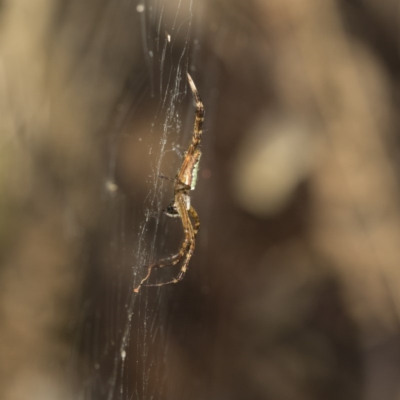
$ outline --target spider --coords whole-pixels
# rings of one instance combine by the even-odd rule
[[[178,253],[147,266],[148,272],[135,289],[134,292],[138,293],[142,286],[154,286],[158,287],[178,282],[182,280],[187,270],[189,262],[193,254],[195,247],[195,239],[199,229],[200,225],[198,214],[191,205],[190,198],[190,191],[195,189],[199,164],[201,153],[199,147],[202,135],[202,129],[204,118],[204,107],[191,76],[187,72],[187,78],[196,104],[196,108],[194,126],[192,141],[188,149],[184,154],[183,162],[174,179],[168,178],[164,176],[159,177],[174,182],[174,197],[172,201],[165,211],[165,214],[170,217],[177,217],[181,219],[184,232],[184,240]],[[183,260],[181,268],[177,276],[173,279],[166,282],[150,284],[144,284],[149,278],[153,269],[176,265],[180,263]]]

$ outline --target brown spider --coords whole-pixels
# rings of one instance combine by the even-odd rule
[[[189,192],[195,189],[197,178],[198,169],[201,152],[199,147],[202,135],[202,129],[204,118],[204,107],[191,76],[187,72],[187,77],[196,105],[194,128],[192,141],[188,149],[184,154],[184,158],[181,166],[175,178],[171,179],[163,176],[160,177],[174,182],[174,197],[171,203],[167,208],[165,212],[167,216],[180,218],[182,222],[185,238],[178,253],[155,263],[147,266],[148,272],[133,292],[139,292],[141,286],[155,286],[157,287],[178,282],[182,280],[187,270],[188,264],[194,251],[195,245],[195,240],[200,224],[197,212],[191,205]],[[150,276],[153,269],[176,265],[183,260],[179,274],[173,279],[166,282],[151,284],[144,284]]]

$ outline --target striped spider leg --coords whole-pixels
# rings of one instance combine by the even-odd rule
[[[190,203],[190,191],[195,189],[197,178],[198,169],[201,153],[199,147],[202,135],[202,129],[204,118],[204,107],[191,76],[187,72],[187,77],[196,105],[195,117],[192,141],[188,149],[184,154],[184,158],[181,166],[175,178],[170,179],[160,176],[162,178],[174,181],[174,197],[171,203],[166,209],[165,214],[170,217],[177,217],[181,219],[184,233],[184,240],[180,248],[179,252],[165,259],[162,259],[153,264],[147,265],[148,271],[146,275],[134,290],[137,294],[142,286],[154,286],[158,287],[178,282],[183,279],[188,267],[189,262],[193,254],[195,247],[195,239],[200,226],[200,222],[197,213]],[[182,262],[181,268],[177,276],[170,281],[152,284],[145,283],[149,278],[153,269],[176,265]]]

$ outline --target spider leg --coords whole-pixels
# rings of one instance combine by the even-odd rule
[[[189,74],[187,74],[188,81],[191,88],[196,105],[195,118],[192,141],[187,151],[186,151],[184,160],[176,178],[176,182],[185,185],[185,183],[190,183],[194,177],[190,176],[198,163],[202,152],[198,148],[201,141],[202,134],[202,130],[204,118],[204,107],[193,81]],[[191,190],[193,188],[189,185],[187,185],[187,190]]]
[[[196,105],[195,117],[194,128],[194,133],[191,146],[189,148],[187,154],[192,154],[199,144],[201,139],[202,134],[202,130],[204,119],[204,107],[193,80],[188,72],[187,75],[188,81],[191,88]]]
[[[185,255],[190,244],[185,240],[179,252],[169,257],[160,260],[156,263],[148,265],[144,265],[144,267],[152,269],[161,268],[169,266],[173,266],[179,263]],[[193,209],[192,205],[188,211],[189,216],[193,219],[193,234],[194,238],[196,237],[200,226],[200,223],[198,215],[194,208]]]
[[[156,269],[165,267],[169,266],[173,266],[179,263],[183,257],[185,253],[185,251],[180,250],[179,252],[169,257],[162,259],[158,260],[156,263],[148,265],[144,265],[144,267],[149,268]]]
[[[162,179],[176,183],[174,184],[176,185],[180,185],[182,186],[177,189],[180,191],[184,191],[191,190],[191,186],[189,185],[188,185],[177,178],[171,178],[161,174],[160,173],[159,178]]]
[[[172,283],[176,283],[183,279],[184,276],[187,270],[187,267],[190,260],[193,254],[195,247],[195,239],[198,233],[200,226],[200,221],[197,212],[191,205],[188,211],[189,214],[192,218],[194,222],[193,233],[191,240],[189,243],[189,247],[186,252],[186,258],[183,265],[182,265],[181,269],[176,278],[169,282],[163,283],[165,284]]]
[[[168,177],[161,174],[157,176],[161,179],[162,179],[173,182],[175,182],[175,179],[173,178]]]
[[[197,213],[195,209],[191,206],[190,205],[190,209],[188,211],[191,218],[193,219],[194,223],[194,237],[196,237],[199,229],[200,227],[200,221]]]
[[[157,268],[161,268],[167,266],[172,266],[178,264],[182,258],[186,256],[185,264],[186,268],[194,249],[195,236],[198,230],[198,225],[196,231],[194,231],[186,206],[185,201],[182,194],[180,195],[178,194],[176,199],[178,212],[181,218],[185,234],[185,238],[180,249],[179,253],[171,257],[161,261],[166,263],[162,263],[152,264],[147,266],[148,272],[144,278],[142,279],[140,283],[134,290],[135,294],[139,292],[141,286],[162,286],[163,284],[144,284],[149,278],[153,269]],[[188,254],[193,245],[193,249],[188,260]],[[163,283],[165,284],[172,283],[172,280],[171,282]]]
[[[189,246],[186,252],[185,256],[186,256],[181,268],[177,276],[173,279],[169,281],[165,282],[158,283],[152,284],[146,284],[142,286],[160,287],[165,285],[177,283],[183,279],[188,268],[187,267],[192,256],[195,248],[195,236],[194,231],[192,226],[191,228],[191,232],[188,234],[190,235],[188,240],[189,244]]]
[[[169,266],[173,266],[179,263],[182,259],[186,253],[189,246],[189,244],[184,241],[180,251],[172,256],[162,259],[160,259],[157,263],[149,265],[145,265],[144,267],[155,269],[156,268],[161,268]],[[198,215],[194,208],[193,209],[192,205],[188,211],[189,216],[193,219],[194,223],[193,224],[193,234],[194,238],[196,237],[200,226],[200,223]],[[186,248],[184,248],[185,246],[186,244]]]
[[[180,251],[172,256],[165,258],[163,258],[156,263],[158,264],[153,264],[145,267],[149,268],[150,270],[158,268],[171,267],[175,265],[180,263],[182,259],[187,253],[190,246],[190,242],[187,243],[184,241]],[[194,222],[193,233],[193,239],[196,238],[198,232],[200,227],[200,222],[199,217],[195,209],[191,206],[189,210],[189,214],[192,218]],[[150,275],[148,274],[145,278],[146,281]],[[186,243],[186,248],[184,247]],[[147,286],[149,285],[144,285]]]

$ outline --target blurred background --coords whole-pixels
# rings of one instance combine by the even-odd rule
[[[0,9],[0,398],[6,400],[66,399],[115,400],[148,399],[400,400],[400,323],[399,6],[397,0],[134,0],[38,0],[1,0]],[[160,174],[174,177],[192,137],[195,105],[185,77],[189,70],[204,102],[206,114],[199,179],[191,200],[200,217],[201,227],[187,275],[179,284],[133,291],[148,270],[142,266],[175,252],[183,240],[181,222],[163,214],[173,195],[172,183],[158,178]],[[178,274],[180,266],[152,272],[151,282],[163,282]]]

